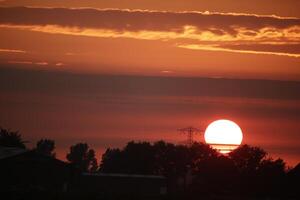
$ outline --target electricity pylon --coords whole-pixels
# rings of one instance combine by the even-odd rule
[[[187,135],[187,139],[186,142],[188,146],[189,144],[189,146],[193,144],[194,142],[194,135],[198,134],[198,132],[199,134],[201,130],[197,128],[190,126],[188,127],[179,129],[177,130],[183,134]]]

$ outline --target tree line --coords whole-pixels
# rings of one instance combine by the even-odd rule
[[[288,169],[285,163],[282,159],[274,159],[269,156],[266,151],[261,148],[247,145],[242,145],[227,155],[223,155],[208,145],[203,143],[195,143],[191,145],[180,145],[159,141],[153,143],[147,142],[136,142],[132,141],[122,148],[108,148],[102,156],[101,162],[98,165],[95,153],[86,143],[78,143],[71,146],[69,151],[66,156],[67,160],[79,169],[84,172],[119,173],[130,174],[161,175],[167,177],[168,184],[172,185],[171,190],[183,190],[187,194],[193,195],[201,191],[202,194],[234,192],[268,196],[273,195],[277,196],[282,195],[299,193],[295,186],[298,181],[300,168],[300,163],[294,169]],[[25,148],[26,141],[23,141],[20,133],[0,128],[0,146]],[[50,139],[41,139],[36,144],[33,150],[44,155],[55,157],[55,141]],[[180,180],[182,184],[177,184]],[[179,188],[175,185],[181,185]]]
[[[97,171],[98,167],[95,151],[93,149],[89,148],[88,144],[84,143],[78,143],[71,146],[69,152],[66,156],[66,158],[69,162],[73,164],[82,171],[87,172],[93,172]],[[0,146],[9,147],[19,148],[24,149],[28,149],[26,146],[27,141],[23,141],[21,134],[17,131],[12,131],[8,129],[0,128]],[[39,154],[49,156],[54,158],[56,157],[55,148],[55,141],[51,139],[44,138],[39,140],[33,148],[32,150]]]

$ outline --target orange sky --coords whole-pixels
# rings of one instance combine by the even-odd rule
[[[245,132],[245,142],[264,147],[273,155],[286,157],[293,164],[300,160],[299,143],[300,96],[296,93],[300,90],[300,16],[299,10],[300,2],[296,0],[257,0],[253,1],[219,0],[200,1],[196,0],[174,0],[170,1],[146,0],[115,0],[107,1],[47,0],[43,1],[29,0],[1,0],[0,5],[0,84],[0,108],[8,114],[0,116],[0,125],[12,129],[19,129],[29,141],[35,141],[42,137],[56,138],[60,151],[59,156],[63,159],[66,148],[77,141],[87,141],[100,151],[109,146],[119,146],[132,139],[147,139],[151,140],[164,139],[177,142],[183,138],[174,131],[187,125],[205,126],[213,120],[226,117],[238,123]]]

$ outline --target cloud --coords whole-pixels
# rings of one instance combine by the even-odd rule
[[[136,10],[129,10],[107,9],[102,10],[94,9],[47,8],[12,7],[4,8],[0,8],[1,23],[7,23],[31,25],[56,25],[77,27],[109,29],[119,31],[125,30],[130,31],[148,30],[151,31],[181,31],[183,27],[187,25],[196,27],[200,30],[208,30],[212,28],[221,29],[224,31],[234,32],[234,26],[240,26],[248,28],[252,30],[268,27],[285,28],[297,25],[299,25],[299,18],[256,15],[232,13],[227,13],[187,12],[166,12],[158,11]],[[18,12],[18,16],[14,14]]]
[[[109,38],[128,38],[150,40],[173,41],[175,46],[183,48],[190,48],[200,50],[264,54],[296,57],[300,56],[299,52],[295,53],[295,49],[299,49],[300,43],[300,18],[285,17],[234,13],[194,12],[171,12],[140,10],[130,10],[108,9],[103,10],[95,9],[48,8],[11,7],[7,8],[0,8],[0,28],[14,28],[56,34]],[[279,44],[283,47],[284,51],[277,49]],[[260,44],[273,44],[266,46]]]
[[[178,47],[187,49],[196,50],[200,50],[217,51],[230,52],[239,53],[258,54],[273,55],[282,56],[286,56],[298,58],[300,57],[300,54],[294,53],[287,53],[281,52],[267,51],[263,50],[261,51],[257,50],[253,50],[239,49],[225,48],[221,46],[200,45],[191,44],[188,44],[186,45],[177,45]],[[253,45],[254,47],[255,49],[255,45]]]
[[[0,52],[9,53],[26,53],[26,51],[17,49],[0,49]]]
[[[174,73],[174,71],[168,70],[164,70],[160,72],[166,74],[170,74]]]
[[[39,65],[48,65],[48,63],[46,62],[37,62],[34,64]]]
[[[8,61],[8,63],[13,64],[27,64],[25,65],[29,64],[30,65],[34,63],[30,61]]]
[[[56,66],[64,66],[65,64],[61,62],[59,62],[54,65]]]
[[[112,93],[116,93],[121,96],[126,95],[134,96],[138,95],[145,96],[168,96],[166,97],[177,96],[186,97],[190,96],[194,97],[198,96],[207,97],[231,97],[263,99],[268,99],[271,101],[275,99],[284,100],[295,100],[300,101],[300,82],[296,81],[257,80],[245,79],[208,78],[191,78],[169,77],[126,76],[118,76],[83,74],[75,74],[64,72],[43,71],[14,68],[14,65],[9,66],[6,64],[0,64],[0,83],[11,80],[15,80],[10,85],[1,84],[0,89],[9,86],[16,85],[20,86],[20,91],[23,87],[24,92],[38,92],[42,89],[48,88],[50,92],[61,94],[72,94],[79,93],[88,94],[88,93],[108,95]],[[12,78],[19,76],[25,77],[21,79]],[[70,89],[70,84],[69,79],[72,79],[72,86]],[[122,101],[123,97],[118,100]],[[30,85],[29,89],[26,85]]]
[[[39,62],[25,61],[15,61],[14,60],[6,62],[12,64],[16,64],[25,65],[23,64],[28,65],[33,65],[31,64],[43,66],[50,64],[47,62]]]

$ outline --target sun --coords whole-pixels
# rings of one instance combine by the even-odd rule
[[[235,123],[232,121],[223,119],[221,120],[217,120],[213,122],[206,128],[204,136],[205,140],[206,143],[210,145],[214,148],[218,150],[222,153],[228,153],[237,148],[241,143],[243,138],[243,134],[241,128]]]

